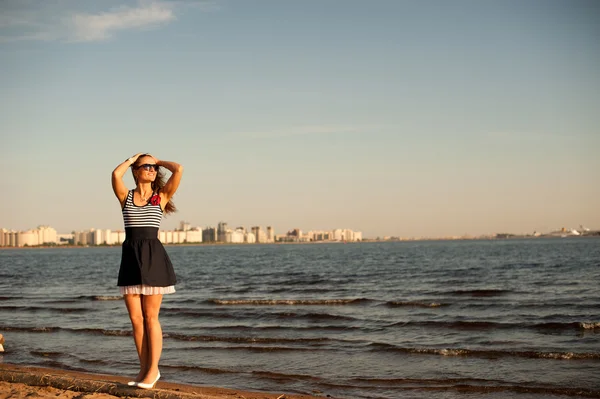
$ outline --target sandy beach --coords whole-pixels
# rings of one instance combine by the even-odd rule
[[[127,377],[93,374],[56,369],[20,366],[8,364],[0,364],[0,399],[35,398],[58,398],[97,399],[129,398],[185,399],[189,398],[218,399],[299,399],[313,398],[316,396],[294,395],[279,393],[252,392],[204,386],[198,386],[170,383],[166,381],[159,381],[154,390],[144,390],[127,386]]]

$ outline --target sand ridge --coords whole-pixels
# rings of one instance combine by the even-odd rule
[[[87,373],[46,368],[0,364],[0,399],[41,398],[96,399],[133,398],[177,399],[197,398],[202,399],[302,399],[315,398],[315,396],[295,395],[280,393],[273,393],[253,392],[206,386],[196,386],[159,381],[154,390],[144,390],[126,385],[128,380],[124,377]]]

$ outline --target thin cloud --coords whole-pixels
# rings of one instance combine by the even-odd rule
[[[33,41],[52,41],[85,42],[103,41],[114,37],[117,33],[130,30],[152,29],[169,24],[177,19],[176,12],[192,8],[204,11],[213,11],[218,9],[214,1],[190,0],[139,0],[131,4],[123,4],[124,0],[119,2],[113,1],[113,7],[108,7],[102,11],[90,12],[80,8],[90,4],[94,6],[106,4],[106,2],[88,3],[77,0],[45,0],[41,2],[29,0],[1,0],[0,5],[0,42]]]
[[[172,5],[167,3],[157,1],[147,2],[139,2],[138,8],[122,6],[104,13],[94,14],[86,14],[82,13],[73,15],[72,21],[74,29],[74,39],[77,41],[92,41],[105,40],[111,37],[116,31],[123,30],[138,29],[152,27],[174,20],[175,16],[173,12]]]

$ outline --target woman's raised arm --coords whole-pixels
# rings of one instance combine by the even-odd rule
[[[175,162],[160,160],[155,161],[159,166],[164,167],[169,170],[172,174],[162,189],[161,193],[164,197],[165,201],[168,202],[173,196],[178,189],[183,172],[183,166]]]
[[[122,206],[128,194],[128,190],[123,181],[123,177],[127,170],[143,153],[139,153],[124,161],[113,170],[112,175],[112,184],[113,190]]]

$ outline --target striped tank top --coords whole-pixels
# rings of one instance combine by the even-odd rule
[[[160,228],[163,213],[160,205],[152,205],[150,202],[142,206],[138,206],[133,203],[133,190],[130,190],[127,197],[122,211],[124,222],[124,228],[139,227],[151,227]]]

